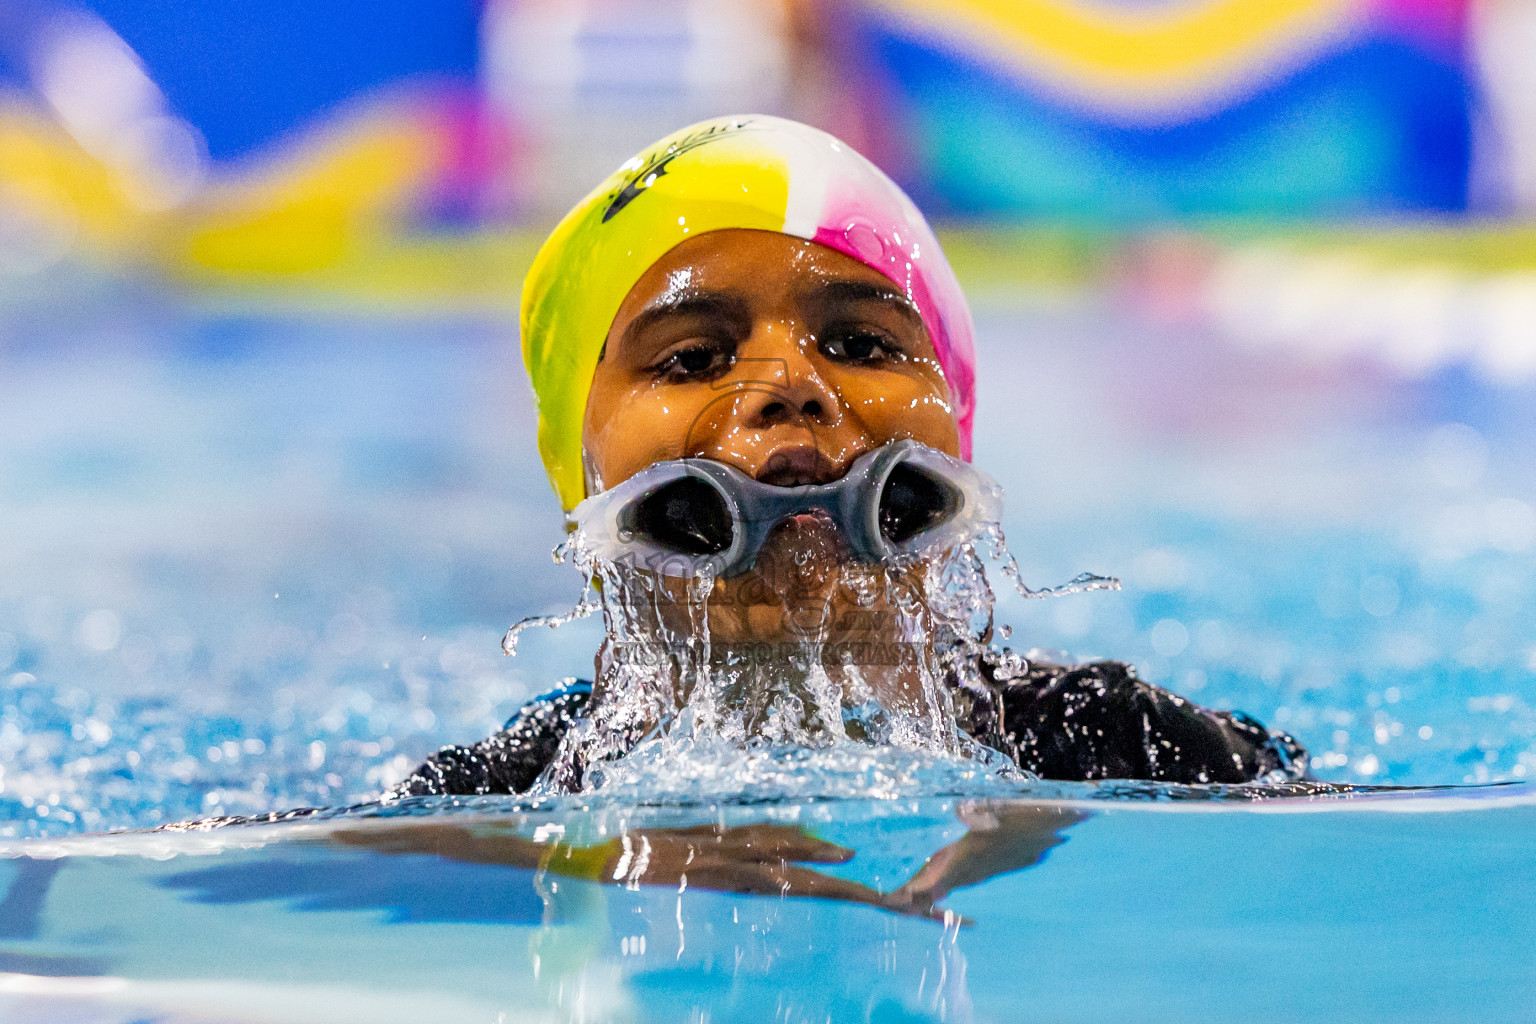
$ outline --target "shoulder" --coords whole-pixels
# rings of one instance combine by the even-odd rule
[[[1164,692],[1139,679],[1133,666],[1120,661],[1097,661],[1075,665],[1063,665],[1034,659],[1012,659],[1006,654],[994,663],[983,662],[983,673],[1004,696],[1006,708],[1014,715],[1024,714],[1066,717],[1082,713],[1103,714],[1128,711],[1148,702]]]
[[[1073,667],[1033,661],[1024,673],[998,684],[1002,696],[1004,732],[1020,765],[1049,779],[1131,778],[1187,783],[1236,783],[1263,780],[1295,781],[1306,773],[1306,752],[1287,734],[1273,733],[1247,714],[1209,709],[1138,678],[1132,665],[1115,661],[1098,661]]]
[[[583,717],[591,696],[591,683],[572,679],[564,681],[561,686],[526,703],[508,720],[502,730],[473,745],[454,745],[441,748],[387,794],[387,798],[427,795],[461,795],[514,794],[528,790],[553,759],[566,732]]]
[[[502,735],[515,730],[532,731],[558,730],[562,733],[584,715],[592,694],[592,683],[574,678],[565,679],[557,688],[526,702],[505,724]]]

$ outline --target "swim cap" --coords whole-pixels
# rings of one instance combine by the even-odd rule
[[[523,355],[539,406],[538,445],[550,480],[566,511],[585,497],[581,442],[587,396],[603,344],[623,300],[645,271],[669,250],[691,236],[728,228],[768,230],[810,240],[852,257],[890,278],[918,308],[953,396],[963,458],[970,458],[974,403],[974,349],[970,313],[958,283],[925,219],[906,195],[873,164],[831,135],[794,121],[749,114],[700,122],[665,138],[626,163],[565,216],[539,250],[524,283],[521,317]]]

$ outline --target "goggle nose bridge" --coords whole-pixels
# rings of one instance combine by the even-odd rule
[[[609,492],[587,499],[571,515],[583,531],[606,523],[608,536],[591,536],[593,552],[605,557],[649,547],[651,556],[671,566],[679,553],[713,569],[718,576],[734,576],[751,568],[772,529],[790,515],[823,512],[837,523],[858,558],[879,561],[921,550],[923,538],[965,517],[961,531],[969,540],[982,522],[1001,515],[1001,489],[980,471],[914,441],[898,441],[861,457],[839,481],[787,489],[763,484],[722,463],[697,458],[657,464]],[[705,536],[698,528],[690,534],[683,525],[666,537],[639,521],[646,505],[666,504],[668,492],[683,486],[697,499],[701,485],[713,493],[730,535],[728,546],[679,552],[678,548]],[[944,507],[923,514],[922,526],[903,538],[885,535],[881,524],[892,476],[901,467],[924,479],[943,500]],[[612,513],[598,511],[608,505]]]

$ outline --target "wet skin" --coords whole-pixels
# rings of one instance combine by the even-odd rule
[[[677,245],[646,272],[626,297],[609,331],[589,395],[582,435],[590,487],[611,487],[658,461],[698,456],[724,462],[765,483],[792,486],[836,480],[859,456],[891,441],[908,438],[958,456],[959,437],[949,389],[918,310],[886,277],[855,260],[818,244],[773,232],[733,229],[706,233]],[[855,608],[838,587],[844,557],[836,531],[807,515],[787,522],[770,538],[752,572],[717,584],[710,601],[710,634],[716,643],[894,639],[895,617],[867,605]],[[885,672],[887,698],[912,691],[902,672]]]
[[[885,276],[851,258],[815,243],[772,232],[734,229],[705,233],[678,245],[648,269],[626,297],[610,329],[589,395],[582,438],[589,462],[604,487],[612,487],[657,461],[702,456],[729,464],[758,479],[785,486],[834,480],[860,455],[894,439],[910,438],[957,456],[959,439],[949,391],[926,329],[915,307]]]

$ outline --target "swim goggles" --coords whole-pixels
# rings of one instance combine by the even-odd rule
[[[581,501],[569,515],[589,552],[600,559],[634,564],[665,576],[692,577],[708,572],[727,579],[751,569],[773,528],[790,516],[804,513],[823,514],[837,526],[857,559],[869,562],[893,562],[946,550],[971,540],[1002,516],[1003,491],[993,479],[975,467],[910,439],[887,444],[857,459],[841,479],[827,484],[783,487],[757,481],[731,466],[713,460],[692,458],[656,463],[611,489]]]

